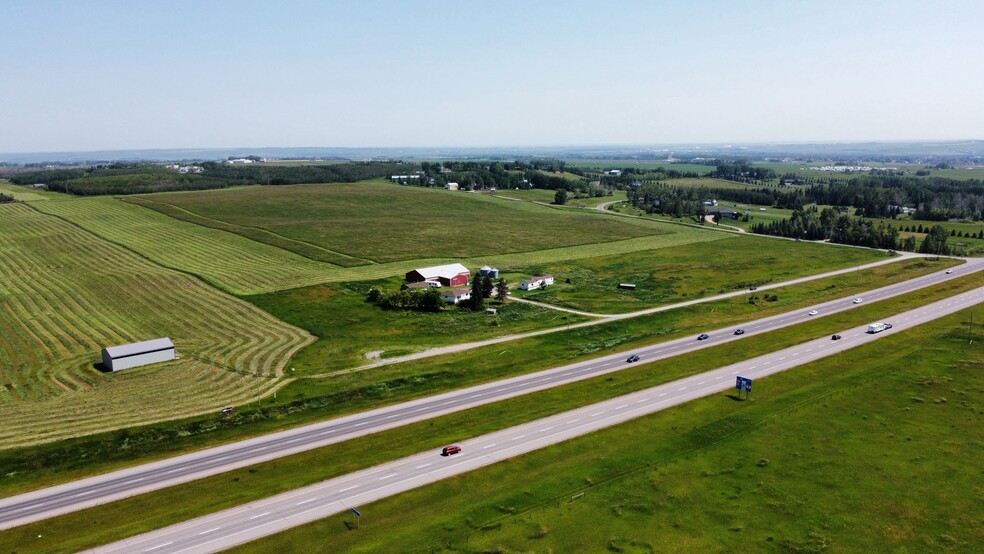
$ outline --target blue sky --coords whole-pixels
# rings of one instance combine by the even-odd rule
[[[984,138],[983,2],[978,0],[910,1],[832,1],[526,2],[219,2],[66,2],[1,0],[0,152],[272,146],[497,146],[967,139]]]

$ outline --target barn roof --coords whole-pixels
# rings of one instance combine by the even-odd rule
[[[420,274],[426,278],[432,278],[439,277],[450,278],[463,273],[467,274],[470,272],[466,267],[459,263],[455,263],[446,265],[414,269]]]
[[[131,356],[144,353],[158,351],[170,348],[174,348],[174,345],[170,338],[165,337],[141,342],[103,348],[113,359]]]

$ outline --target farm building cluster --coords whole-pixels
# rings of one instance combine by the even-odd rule
[[[406,286],[412,288],[449,287],[440,293],[443,300],[451,304],[457,304],[471,299],[471,290],[466,288],[470,283],[471,274],[465,266],[459,263],[413,269],[405,274]],[[521,290],[535,290],[554,283],[554,277],[550,275],[543,275],[522,281],[518,284]],[[479,275],[495,279],[499,278],[500,272],[498,268],[484,266],[479,269]]]

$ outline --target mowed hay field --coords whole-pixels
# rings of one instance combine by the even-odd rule
[[[671,232],[668,228],[650,224],[633,224],[592,213],[579,213],[526,203],[511,202],[491,195],[396,185],[378,181],[340,184],[251,187],[210,191],[154,194],[144,198],[176,207],[199,216],[246,228],[259,228],[283,237],[379,263],[420,258],[462,258],[533,251],[578,245],[615,241]],[[261,235],[256,240],[267,241]]]
[[[691,227],[627,218],[616,222],[625,228],[642,230],[640,236],[607,242],[599,235],[590,243],[544,249],[461,258],[416,258],[407,260],[347,267],[316,261],[279,247],[247,238],[236,233],[180,220],[132,203],[106,197],[32,202],[32,207],[64,219],[164,266],[199,276],[218,287],[237,295],[254,295],[324,283],[382,279],[403,274],[410,269],[458,261],[473,269],[485,264],[507,267],[635,252],[727,238],[726,234]],[[614,220],[602,214],[571,214],[568,208],[555,209],[512,200],[496,199],[490,221],[499,212],[523,214],[523,229],[538,230],[541,221],[556,216],[576,218],[563,220],[575,230],[584,221]],[[351,229],[347,232],[370,238],[400,221],[373,220],[363,230]],[[421,244],[422,255],[427,253],[427,246],[411,227],[403,232],[404,247],[413,252],[414,244]],[[298,187],[265,187],[282,193],[294,188],[308,189],[332,187],[336,185],[306,185]],[[568,232],[562,228],[554,231],[554,240],[562,244]],[[487,248],[506,251],[501,240],[493,240]],[[454,242],[459,235],[449,231],[443,241]],[[252,208],[244,202],[239,208],[248,214]],[[470,228],[460,228],[460,236],[467,236]],[[471,227],[480,228],[483,222],[473,222]],[[155,202],[166,195],[153,195]],[[226,193],[225,189],[204,194]]]
[[[37,209],[75,224],[101,237],[130,249],[163,266],[194,274],[219,287],[235,294],[254,294],[321,283],[335,266],[319,262],[227,232],[179,221],[149,209],[105,197],[45,201],[32,203]]]
[[[159,267],[123,248],[103,240],[75,226],[20,204],[0,205],[0,421],[0,446],[12,447],[201,413],[252,398],[284,383],[283,366],[296,351],[314,339],[308,333],[280,321],[248,303],[219,292],[194,277]],[[181,360],[107,374],[96,368],[101,347],[166,336],[174,340]]]

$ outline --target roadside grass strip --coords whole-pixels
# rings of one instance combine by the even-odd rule
[[[0,206],[0,421],[0,443],[2,449],[196,414],[267,392],[283,384],[283,366],[293,353],[314,340],[309,334],[278,320],[250,304],[213,289],[192,276],[159,267],[125,249],[98,238],[80,228],[20,204]],[[165,336],[174,339],[181,360],[106,374],[95,367],[103,347]]]

